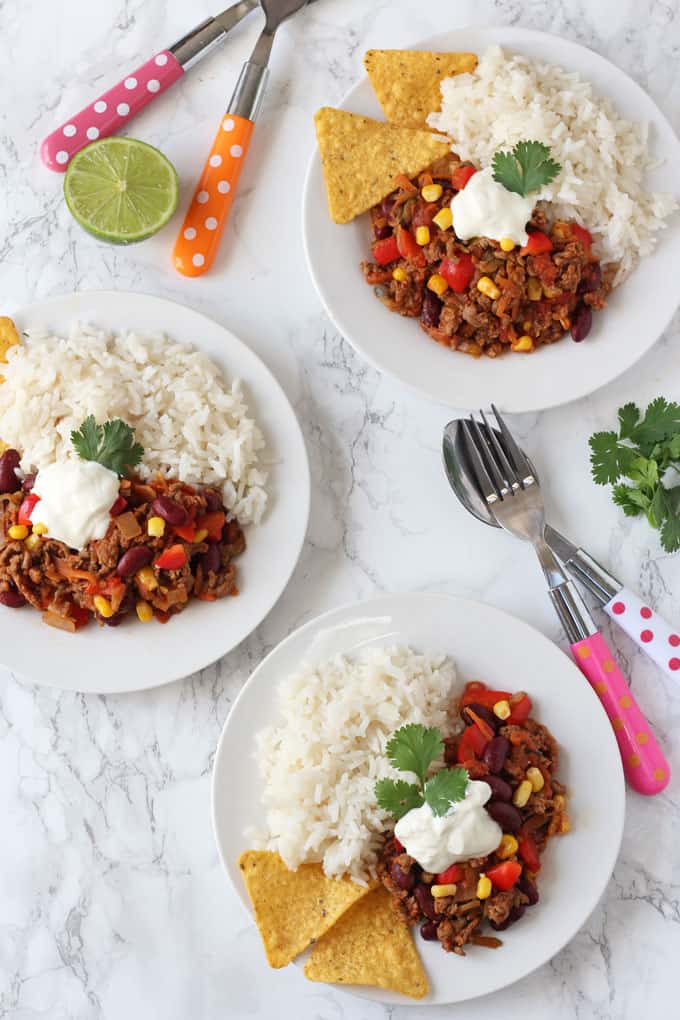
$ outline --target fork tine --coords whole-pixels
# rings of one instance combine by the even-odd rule
[[[520,482],[516,470],[510,462],[498,438],[496,431],[489,424],[483,410],[479,410],[482,418],[489,441],[495,452],[497,458],[500,462],[501,466],[509,485],[513,490],[520,487]]]
[[[461,425],[466,449],[468,453],[473,475],[482,496],[489,505],[498,502],[501,497],[492,480],[486,468],[479,449],[476,444],[476,440],[467,421],[462,420]]]
[[[521,482],[534,481],[533,475],[529,464],[504,421],[495,405],[493,403],[491,407],[506,447],[512,460],[521,476]]]
[[[509,487],[510,483],[505,480],[493,455],[478,423],[471,414],[469,421],[471,434],[473,435],[479,454],[486,466],[487,470],[490,474],[497,492],[502,501],[506,495],[511,494]]]

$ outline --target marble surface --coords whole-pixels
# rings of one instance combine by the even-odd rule
[[[293,628],[323,609],[387,590],[447,591],[484,599],[511,611],[562,641],[533,561],[526,548],[464,516],[449,493],[440,466],[440,433],[449,415],[411,395],[361,362],[324,317],[305,270],[300,233],[300,182],[313,141],[311,114],[319,104],[336,102],[359,74],[365,47],[410,44],[448,25],[510,23],[548,30],[591,46],[615,61],[648,89],[678,130],[680,123],[680,16],[677,0],[528,0],[370,0],[320,0],[282,30],[274,51],[271,85],[218,264],[206,278],[188,281],[173,273],[168,256],[177,221],[157,238],[129,250],[103,246],[80,231],[63,205],[60,179],[44,170],[36,157],[40,139],[97,92],[213,10],[208,0],[188,5],[177,0],[3,1],[3,56],[0,62],[0,294],[3,312],[57,292],[110,287],[155,293],[192,305],[226,324],[264,358],[291,396],[305,431],[313,472],[312,514],[305,550],[288,590],[266,621],[239,649],[199,675],[150,693],[115,697],[86,697],[42,688],[0,674],[0,1017],[14,1020],[159,1017],[168,1020],[284,1017],[299,1020],[393,1020],[426,1014],[424,1008],[385,1008],[323,986],[310,986],[294,967],[274,973],[264,965],[258,937],[221,872],[212,837],[209,808],[210,775],[217,738],[236,694],[259,659]],[[614,630],[610,639],[676,771],[664,795],[648,801],[630,794],[622,853],[603,901],[578,935],[551,963],[507,991],[460,1007],[431,1009],[427,1016],[487,1020],[643,1018],[677,1011],[675,973],[680,945],[680,748],[680,691]],[[675,346],[680,339],[678,317],[646,360],[609,389],[577,404],[514,423],[543,472],[556,524],[590,549],[671,620],[680,616],[680,558],[665,555],[647,526],[623,518],[588,478],[586,439],[593,429],[609,426],[620,402],[680,394]],[[257,34],[256,16],[134,124],[131,133],[162,147],[179,169],[184,205],[240,66]]]

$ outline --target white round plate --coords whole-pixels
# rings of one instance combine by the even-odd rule
[[[211,603],[195,602],[164,626],[127,621],[116,629],[92,625],[73,635],[45,626],[34,609],[0,611],[0,663],[34,683],[92,693],[114,693],[152,688],[186,676],[214,662],[246,638],[271,610],[286,586],[299,557],[307,527],[310,498],[310,477],[306,451],[297,418],[281,387],[259,358],[223,326],[184,306],[152,296],[121,292],[85,292],[50,299],[22,310],[14,316],[18,329],[45,327],[63,336],[73,321],[80,320],[113,331],[132,329],[140,333],[166,333],[170,339],[194,345],[221,366],[228,378],[241,377],[249,408],[265,435],[268,456],[274,462],[269,470],[270,504],[261,524],[246,528],[247,550],[238,561],[239,596]],[[199,400],[210,400],[210,394],[197,394]]]
[[[222,864],[243,904],[252,913],[237,864],[238,855],[249,847],[245,832],[249,826],[261,827],[265,818],[260,806],[262,786],[254,756],[254,733],[277,720],[276,685],[309,657],[314,661],[335,653],[350,653],[369,643],[382,644],[407,643],[421,651],[449,653],[456,662],[459,683],[478,678],[497,688],[526,689],[535,701],[537,718],[548,726],[560,743],[560,778],[570,790],[571,833],[551,841],[545,855],[539,883],[541,902],[503,935],[504,945],[496,952],[473,946],[465,958],[448,953],[414,933],[430,982],[430,994],[423,1002],[430,1005],[459,1002],[495,991],[521,978],[549,960],[576,934],[596,905],[609,880],[619,850],[624,818],[624,785],[620,758],[613,732],[599,701],[575,665],[553,644],[527,624],[487,605],[442,594],[415,593],[387,596],[331,611],[306,624],[277,646],[252,674],[232,708],[219,742],[213,772],[212,803],[213,823]],[[411,1001],[383,990],[352,986],[350,990],[371,999],[392,1003]]]
[[[661,235],[655,253],[645,258],[610,298],[607,309],[595,315],[593,330],[587,341],[576,346],[568,336],[528,357],[505,356],[494,360],[460,355],[433,342],[414,321],[386,310],[365,282],[358,266],[369,256],[370,225],[367,214],[344,226],[335,225],[329,217],[320,159],[315,150],[308,169],[303,197],[303,232],[309,269],[325,310],[341,334],[378,370],[390,374],[426,398],[454,408],[487,407],[492,401],[507,412],[530,412],[556,406],[582,397],[607,384],[641,358],[667,326],[678,303],[678,289],[668,285],[668,267],[680,262],[680,232],[676,217]],[[648,187],[677,194],[680,177],[680,144],[667,120],[647,94],[620,69],[589,49],[556,36],[516,27],[461,29],[427,39],[413,48],[483,52],[492,44],[581,73],[601,95],[609,97],[626,119],[649,122],[652,152],[664,162],[649,176]],[[380,119],[385,119],[368,79],[364,78],[342,99],[341,108]]]

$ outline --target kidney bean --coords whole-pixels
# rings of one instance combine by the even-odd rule
[[[188,519],[187,511],[181,505],[171,498],[163,495],[159,495],[153,500],[151,507],[154,513],[162,518],[170,524],[180,526],[186,524]]]
[[[421,315],[421,321],[426,327],[435,328],[439,325],[442,303],[436,295],[431,290],[426,290],[423,300]]]
[[[21,487],[24,492],[29,492],[33,489],[35,482],[36,478],[36,474],[32,473],[25,476],[25,478],[23,479]]]
[[[415,882],[415,875],[410,871],[405,871],[396,861],[391,864],[391,876],[396,885],[402,890],[411,891]]]
[[[26,601],[22,595],[17,591],[10,589],[5,591],[0,591],[0,604],[10,608],[19,608],[23,606]]]
[[[134,546],[125,552],[118,562],[116,570],[117,575],[122,578],[128,578],[150,562],[153,556],[152,550],[145,546]]]
[[[393,232],[391,227],[387,225],[381,226],[375,225],[373,229],[374,231],[374,235],[376,240],[381,240],[389,238]]]
[[[499,735],[490,740],[483,752],[483,759],[492,774],[500,773],[505,763],[505,761],[510,749],[510,744],[506,737]]]
[[[477,716],[488,724],[494,731],[501,725],[501,721],[498,717],[494,715],[493,711],[485,706],[477,703],[471,703],[461,708],[461,715],[467,724],[474,724],[474,720],[467,714],[469,709]]]
[[[520,905],[512,908],[506,920],[500,923],[490,921],[491,926],[494,930],[501,931],[505,930],[521,918],[525,911],[525,905]]]
[[[539,900],[539,892],[534,882],[527,876],[524,873],[517,882],[518,887],[528,898],[528,906],[535,905]]]
[[[393,210],[396,199],[395,193],[392,193],[383,199],[381,206],[381,210],[384,217],[388,220]]]
[[[514,834],[520,830],[522,823],[522,817],[519,811],[511,804],[499,801],[492,801],[486,804],[487,813],[497,822],[504,832]]]
[[[483,776],[483,781],[487,783],[490,787],[492,792],[492,800],[502,801],[506,802],[511,800],[512,794],[512,790],[509,784],[504,780],[498,776],[494,775]]]
[[[219,571],[221,564],[221,559],[219,547],[216,543],[210,543],[206,552],[201,559],[201,564],[203,572],[206,576],[211,571],[215,573]]]
[[[104,619],[105,625],[109,627],[119,627],[123,620],[123,613],[117,613],[111,617]]]
[[[600,285],[602,277],[602,273],[599,264],[595,263],[585,269],[577,288],[577,294],[584,294],[596,290]]]
[[[18,490],[20,485],[16,475],[16,470],[20,461],[20,455],[16,450],[9,448],[0,457],[0,493],[12,493]]]
[[[223,508],[222,500],[218,493],[211,489],[206,489],[202,492],[206,502],[208,511],[213,512],[221,511]]]
[[[434,899],[428,886],[422,883],[419,883],[415,886],[414,895],[418,903],[423,914],[431,920],[435,919],[437,915],[435,909]]]
[[[584,340],[590,332],[592,325],[592,310],[588,305],[582,304],[576,312],[571,325],[571,335],[574,342],[580,342]]]
[[[427,921],[420,926],[420,934],[423,939],[427,941],[433,941],[437,940],[437,924],[433,921]]]

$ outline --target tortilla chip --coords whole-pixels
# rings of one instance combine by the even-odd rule
[[[0,362],[7,363],[7,352],[9,348],[20,344],[20,336],[12,319],[6,316],[0,316]],[[0,383],[4,382],[4,376],[0,375]]]
[[[325,877],[321,864],[303,864],[295,871],[290,871],[278,854],[265,851],[245,851],[238,861],[254,910],[256,922],[270,967],[279,968],[287,965],[312,942],[328,931],[348,908],[370,891],[369,887],[361,886],[347,879],[336,880]]]
[[[352,907],[315,945],[304,969],[305,976],[312,981],[373,986],[392,990],[416,999],[424,998],[429,989],[428,980],[408,926],[396,913],[389,893],[382,885]]]
[[[443,79],[462,73],[475,71],[478,57],[472,53],[447,53],[407,50],[368,50],[364,58],[364,63],[374,90],[388,121],[413,128],[426,128],[428,114],[439,111],[441,106],[440,84]]]
[[[315,114],[315,125],[326,186],[330,214],[335,223],[346,223],[370,208],[395,189],[394,177],[403,174],[412,177],[449,151],[448,143],[439,141],[432,132],[400,127],[341,110],[325,107]]]

